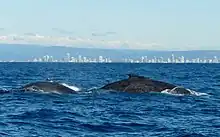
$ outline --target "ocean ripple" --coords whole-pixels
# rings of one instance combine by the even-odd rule
[[[220,71],[218,63],[214,65],[210,64],[122,64],[118,63],[114,64],[82,64],[60,63],[0,63],[0,93],[1,97],[0,104],[0,136],[18,137],[22,136],[69,137],[75,136],[94,137],[101,136],[134,137],[143,137],[147,136],[158,137],[201,137],[220,137],[220,90],[219,75]],[[97,89],[107,83],[126,78],[128,73],[134,73],[182,86],[197,92],[207,94],[204,96],[172,96],[164,94],[152,93],[143,93],[139,94],[108,92]],[[79,94],[67,95],[28,93],[21,92],[16,89],[23,85],[28,83],[47,79],[48,78],[65,83],[69,85],[76,85],[76,87],[82,87],[83,92]]]

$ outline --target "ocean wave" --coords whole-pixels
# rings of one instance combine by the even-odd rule
[[[12,119],[24,119],[22,120],[27,119],[31,119],[40,118],[44,118],[44,119],[48,118],[50,119],[55,117],[58,113],[58,112],[52,109],[35,109],[37,110],[26,111],[22,113],[19,114],[19,113],[15,115],[8,115],[8,117],[10,117]]]
[[[125,137],[154,136],[163,137],[178,136],[182,137],[191,136],[203,136],[218,137],[220,124],[219,117],[220,95],[217,78],[212,78],[220,72],[219,65],[215,66],[208,64],[205,70],[198,64],[190,64],[186,66],[169,64],[87,64],[59,63],[55,64],[41,63],[12,63],[6,66],[0,63],[1,72],[7,72],[7,76],[2,76],[0,86],[3,93],[10,91],[10,94],[1,94],[0,106],[0,136],[49,136],[94,136],[116,136]],[[122,73],[133,72],[138,69],[137,73],[171,82],[185,87],[189,87],[193,96],[174,96],[177,94],[165,95],[158,92],[154,93],[141,93],[135,94],[124,92],[106,92],[99,87],[106,83],[102,80],[109,79],[115,81],[123,78],[124,76],[117,76]],[[68,81],[67,86],[71,86],[72,82],[80,85],[81,90],[78,94],[64,95],[50,94],[46,95],[42,94],[25,94],[16,89],[31,81],[36,81],[40,79],[45,79],[45,77],[55,77],[66,83],[64,80]],[[191,76],[185,80],[180,79],[175,76],[183,76],[188,74]],[[17,77],[16,73],[22,73],[22,76]],[[140,72],[138,68],[146,68]],[[207,94],[212,96],[200,96]]]
[[[3,94],[11,92],[10,91],[10,90],[7,89],[3,87],[0,87],[0,94]]]

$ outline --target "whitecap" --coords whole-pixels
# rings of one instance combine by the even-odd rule
[[[199,96],[207,96],[209,94],[206,93],[198,92],[188,89],[186,89],[190,91],[192,95]]]
[[[1,87],[0,88],[0,93],[6,93],[10,91],[6,89],[7,88]]]

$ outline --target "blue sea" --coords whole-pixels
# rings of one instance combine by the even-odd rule
[[[123,63],[107,64],[83,64],[61,63],[0,63],[0,136],[7,137],[72,137],[74,136],[87,137],[146,137],[220,137],[220,64],[127,64]],[[108,83],[127,78],[128,73],[133,73],[182,86],[203,94],[199,95],[183,96],[158,93],[129,93],[104,91],[97,89]],[[54,94],[32,93],[22,92],[17,89],[25,84],[32,82],[45,80],[48,78],[81,88],[82,92],[78,94]]]

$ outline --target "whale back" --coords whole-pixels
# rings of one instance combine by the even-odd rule
[[[101,89],[114,90],[118,91],[135,92],[160,92],[166,89],[172,89],[177,86],[168,83],[154,80],[147,77],[141,76],[134,74],[127,74],[128,76],[128,78],[123,80],[118,81],[108,84],[101,88]]]
[[[72,89],[62,84],[57,82],[48,81],[44,81],[42,82],[36,82],[28,84],[22,87],[23,90],[28,91],[39,91],[50,92],[65,93],[72,93],[77,92]]]

